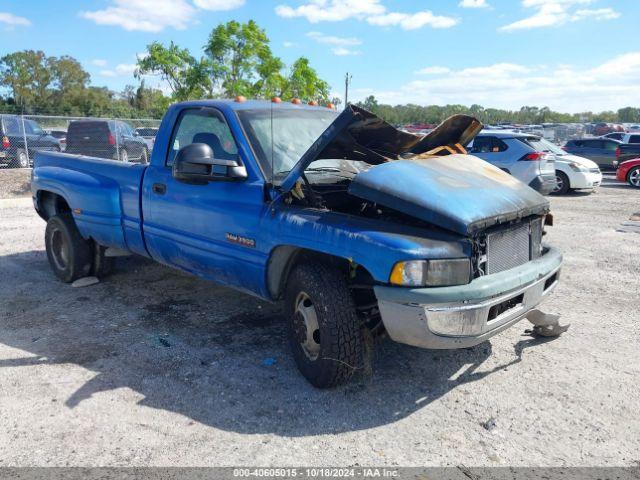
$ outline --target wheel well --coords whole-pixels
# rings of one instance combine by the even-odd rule
[[[71,210],[66,200],[61,195],[48,191],[41,190],[37,194],[37,209],[40,216],[45,220],[47,220],[53,216],[65,212],[70,212]]]
[[[372,285],[375,283],[370,273],[363,267],[346,258],[297,247],[284,245],[277,247],[273,250],[268,263],[267,274],[267,286],[272,299],[276,300],[281,298],[288,278],[291,271],[297,264],[307,261],[316,261],[331,265],[349,275],[351,280],[358,283],[364,283]]]

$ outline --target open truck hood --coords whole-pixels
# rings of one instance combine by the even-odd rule
[[[545,198],[507,173],[476,157],[459,154],[436,156],[428,153],[439,147],[454,147],[468,144],[484,126],[476,119],[466,115],[454,115],[446,120],[425,137],[402,132],[373,114],[353,105],[349,105],[314,143],[280,184],[283,191],[290,191],[312,161],[323,159],[363,160],[376,166],[356,175],[350,184],[349,193],[360,198],[385,206],[451,231],[464,235],[470,235],[489,226],[536,214],[548,213],[549,203]]]
[[[312,162],[322,159],[364,160],[371,164],[378,164],[396,160],[406,155],[421,154],[443,145],[468,144],[482,128],[482,124],[473,117],[465,115],[453,115],[426,136],[415,135],[401,131],[370,112],[354,105],[348,105],[304,154],[279,185],[284,192],[291,190],[297,181]]]

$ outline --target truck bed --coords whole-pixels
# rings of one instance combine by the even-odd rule
[[[140,189],[146,165],[134,164],[111,160],[62,153],[40,152],[35,155],[32,184],[32,191],[37,192],[41,190],[52,192],[60,195],[67,200],[80,233],[86,238],[92,238],[101,245],[129,250],[136,253],[148,256],[143,239],[141,225],[142,215],[140,197]],[[90,204],[90,209],[85,208]]]

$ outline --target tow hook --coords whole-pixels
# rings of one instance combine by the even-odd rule
[[[567,331],[571,324],[564,325],[560,325],[558,321],[560,317],[559,315],[547,314],[537,309],[532,309],[525,317],[534,325],[533,329],[525,330],[525,333],[535,336],[548,337],[556,337]]]

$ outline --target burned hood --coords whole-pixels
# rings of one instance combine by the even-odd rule
[[[486,162],[470,155],[455,154],[421,159],[406,159],[378,165],[356,175],[349,188],[349,193],[360,198],[379,204],[459,234],[469,236],[489,226],[536,214],[548,213],[549,203],[546,198],[508,174]]]
[[[467,145],[482,128],[482,124],[473,117],[465,115],[454,115],[446,120],[425,137],[401,131],[370,112],[354,105],[348,105],[305,153],[282,181],[281,188],[285,192],[290,190],[312,162],[322,159],[342,159],[366,162],[375,165],[399,159],[404,156],[424,153],[441,146]]]

